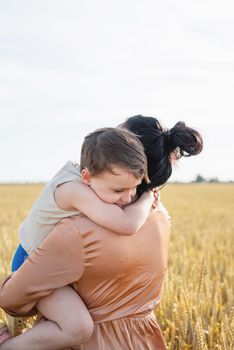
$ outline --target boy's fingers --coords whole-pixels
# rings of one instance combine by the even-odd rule
[[[157,207],[158,203],[159,199],[160,201],[159,191],[156,189],[152,189],[152,190],[154,197],[154,203],[152,204],[152,208],[155,209]]]
[[[153,192],[156,199],[157,197],[157,200],[160,200],[160,191],[157,189],[153,189]]]

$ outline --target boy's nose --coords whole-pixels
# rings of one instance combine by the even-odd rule
[[[131,202],[131,193],[125,193],[121,198],[122,202],[125,202],[123,203],[127,204]]]

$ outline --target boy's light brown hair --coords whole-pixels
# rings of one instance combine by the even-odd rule
[[[81,172],[85,168],[87,168],[91,175],[96,175],[104,171],[112,172],[112,167],[115,165],[123,168],[132,173],[137,179],[141,178],[148,182],[149,182],[147,168],[147,161],[143,146],[136,136],[131,132],[127,130],[114,128],[101,128],[87,135],[84,140],[81,151],[80,168]]]

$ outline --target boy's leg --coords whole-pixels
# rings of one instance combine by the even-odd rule
[[[43,298],[38,302],[37,307],[40,312],[47,320],[37,323],[33,328],[18,336],[5,341],[0,347],[1,350],[23,350],[27,349],[42,350],[55,350],[76,347],[85,342],[91,337],[93,330],[93,322],[83,302],[77,293],[70,287],[67,286],[62,288],[56,289],[53,293],[48,296]]]
[[[73,346],[82,344],[88,340],[91,336],[94,328],[93,321],[84,303],[80,297],[70,285],[65,287],[56,289],[54,292],[47,297],[41,299],[36,306],[42,315],[48,320],[52,321],[58,325],[62,332],[68,336],[69,338],[73,338],[75,342]]]

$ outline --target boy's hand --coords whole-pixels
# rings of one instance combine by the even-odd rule
[[[159,199],[159,191],[157,189],[153,189],[151,190],[145,191],[140,198],[145,198],[151,202],[152,204],[152,209],[155,209],[157,207]]]

